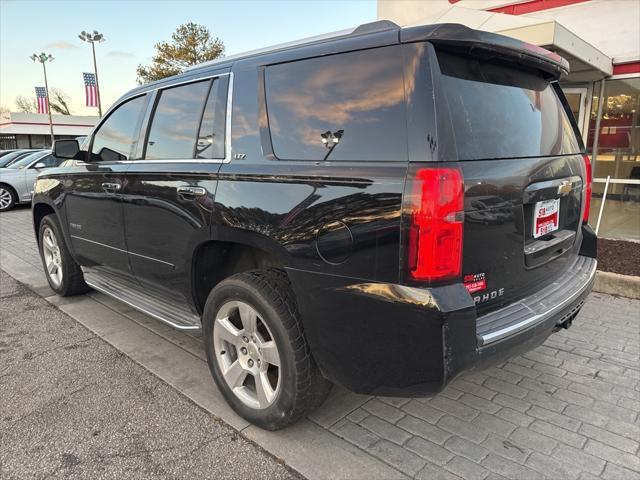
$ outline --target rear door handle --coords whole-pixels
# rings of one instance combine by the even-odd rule
[[[119,183],[114,183],[106,182],[101,184],[102,187],[104,191],[109,192],[116,192],[120,190],[121,188],[121,184]]]
[[[201,187],[187,186],[177,187],[177,193],[181,196],[187,198],[193,198],[206,195],[207,192],[205,188]]]

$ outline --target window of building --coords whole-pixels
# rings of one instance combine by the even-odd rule
[[[29,135],[23,134],[19,134],[15,136],[16,140],[17,148],[30,148],[31,146],[30,142]]]
[[[607,176],[616,181],[607,187],[607,195],[598,235],[605,237],[640,240],[640,184],[636,183],[640,180],[640,77],[632,78],[609,80],[605,81],[604,96],[599,132],[595,132],[599,100],[597,96],[593,98],[589,127],[588,148],[595,159],[594,166],[594,174],[593,199],[590,214],[590,224],[597,224]],[[597,151],[593,152],[594,137],[598,135]]]
[[[116,161],[130,159],[135,150],[138,136],[139,123],[145,103],[145,96],[140,96],[126,102],[113,111],[96,132],[93,139],[92,152],[93,160],[100,161]]]
[[[604,178],[609,175],[613,178],[620,179],[640,179],[640,171],[636,167],[640,167],[640,78],[630,78],[628,79],[610,80],[605,82],[604,100],[599,132],[597,159],[595,167],[595,177]],[[592,108],[590,123],[589,147],[592,149],[599,99],[595,96]]]
[[[16,136],[14,135],[0,135],[0,150],[8,150],[18,148],[26,148],[24,147],[18,147],[17,144]]]
[[[406,120],[404,96],[402,57],[398,47],[392,46],[298,61],[267,67],[265,71],[266,104],[274,153],[279,159],[302,160],[384,161],[407,160]]]
[[[31,135],[31,144],[30,148],[38,149],[42,148],[46,148],[51,146],[50,136],[46,135]]]
[[[207,159],[220,159],[225,157],[225,144],[226,106],[228,82],[228,76],[224,76],[214,81],[211,87],[205,108],[197,139],[196,150],[196,158]]]
[[[160,92],[152,119],[147,141],[145,159],[193,159],[201,118],[211,82],[208,80],[165,89]]]

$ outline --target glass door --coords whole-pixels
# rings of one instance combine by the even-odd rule
[[[582,137],[586,145],[586,138],[587,132],[585,128],[585,117],[587,108],[587,87],[571,87],[562,89],[566,97],[571,110],[577,122]]]

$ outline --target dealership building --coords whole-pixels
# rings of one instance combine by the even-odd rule
[[[403,26],[442,23],[460,23],[472,28],[506,35],[556,52],[569,61],[571,73],[560,81],[577,121],[593,164],[594,176],[594,195],[591,210],[590,222],[594,227],[599,224],[599,235],[603,237],[640,241],[640,0],[427,0],[378,0],[378,19],[387,19]],[[601,213],[602,197],[606,199]]]
[[[51,148],[51,132],[48,114],[40,114],[16,112],[0,113],[0,149],[31,148]],[[100,117],[96,116],[56,115],[52,115],[54,139],[73,138],[88,135]]]

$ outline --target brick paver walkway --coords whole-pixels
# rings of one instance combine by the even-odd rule
[[[432,399],[403,399],[357,396],[339,390],[322,410],[309,419],[410,477],[429,479],[493,479],[502,478],[527,479],[640,479],[640,301],[593,293],[570,330],[556,333],[541,347],[495,368],[469,375],[455,381],[442,393]],[[41,271],[28,209],[0,214],[0,247],[7,254],[22,258]]]

